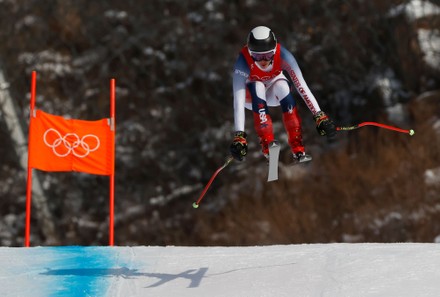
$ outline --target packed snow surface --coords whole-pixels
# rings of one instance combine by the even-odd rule
[[[333,297],[355,296],[438,297],[440,290],[440,246],[434,243],[358,244],[334,244],[281,245],[246,247],[85,247],[74,246],[56,247],[0,248],[0,296],[143,296],[192,296],[278,296],[320,296]]]

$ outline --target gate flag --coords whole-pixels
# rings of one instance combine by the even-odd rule
[[[113,77],[110,81],[110,117],[95,121],[90,121],[74,119],[66,119],[60,116],[49,114],[35,108],[36,94],[36,71],[32,71],[30,105],[30,114],[28,144],[28,162],[26,196],[26,216],[24,245],[30,247],[30,233],[33,168],[45,171],[75,171],[98,175],[109,175],[109,245],[114,246],[114,227],[115,149],[115,134],[116,128],[115,117],[116,81]]]
[[[110,175],[114,173],[113,159],[114,157],[114,131],[111,130],[109,119],[103,119],[95,121],[89,121],[74,119],[66,119],[62,117],[46,113],[40,110],[34,110],[34,115],[31,116],[30,124],[29,143],[29,167],[45,171],[73,171],[99,175]]]

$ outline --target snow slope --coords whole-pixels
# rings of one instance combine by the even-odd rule
[[[180,296],[253,296],[324,296],[328,297],[361,296],[401,297],[440,296],[440,246],[436,244],[397,243],[393,244],[323,244],[244,247],[82,247],[76,246],[58,247],[0,248],[0,296]]]

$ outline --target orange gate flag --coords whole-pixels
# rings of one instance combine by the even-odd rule
[[[99,175],[110,175],[114,174],[113,158],[114,158],[114,129],[112,130],[110,119],[103,119],[95,121],[89,121],[73,119],[66,119],[60,116],[51,115],[40,110],[36,109],[30,119],[28,163],[29,167],[45,171],[72,171],[81,172]]]

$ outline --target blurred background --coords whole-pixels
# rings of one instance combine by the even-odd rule
[[[109,117],[109,80],[117,78],[116,125],[115,245],[244,245],[343,242],[440,242],[440,5],[438,1],[370,0],[336,0],[256,1],[105,0],[0,0],[0,166],[0,245],[5,246],[23,246],[25,218],[27,133],[31,71],[37,70],[37,107],[52,114],[87,120]],[[366,121],[376,121],[417,131],[414,137],[373,127],[338,133],[337,140],[331,143],[317,134],[310,110],[295,93],[302,118],[306,149],[314,158],[310,164],[289,167],[290,155],[279,109],[271,110],[275,125],[275,132],[282,145],[279,181],[267,183],[267,164],[261,155],[250,112],[245,120],[250,152],[245,162],[233,162],[216,179],[197,211],[192,206],[213,173],[225,160],[233,134],[232,67],[249,31],[257,25],[269,26],[282,44],[294,53],[309,86],[323,108],[338,125],[348,125]],[[108,177],[74,173],[51,173],[33,170],[42,191],[34,194],[32,204],[31,245],[106,245],[108,241]]]

